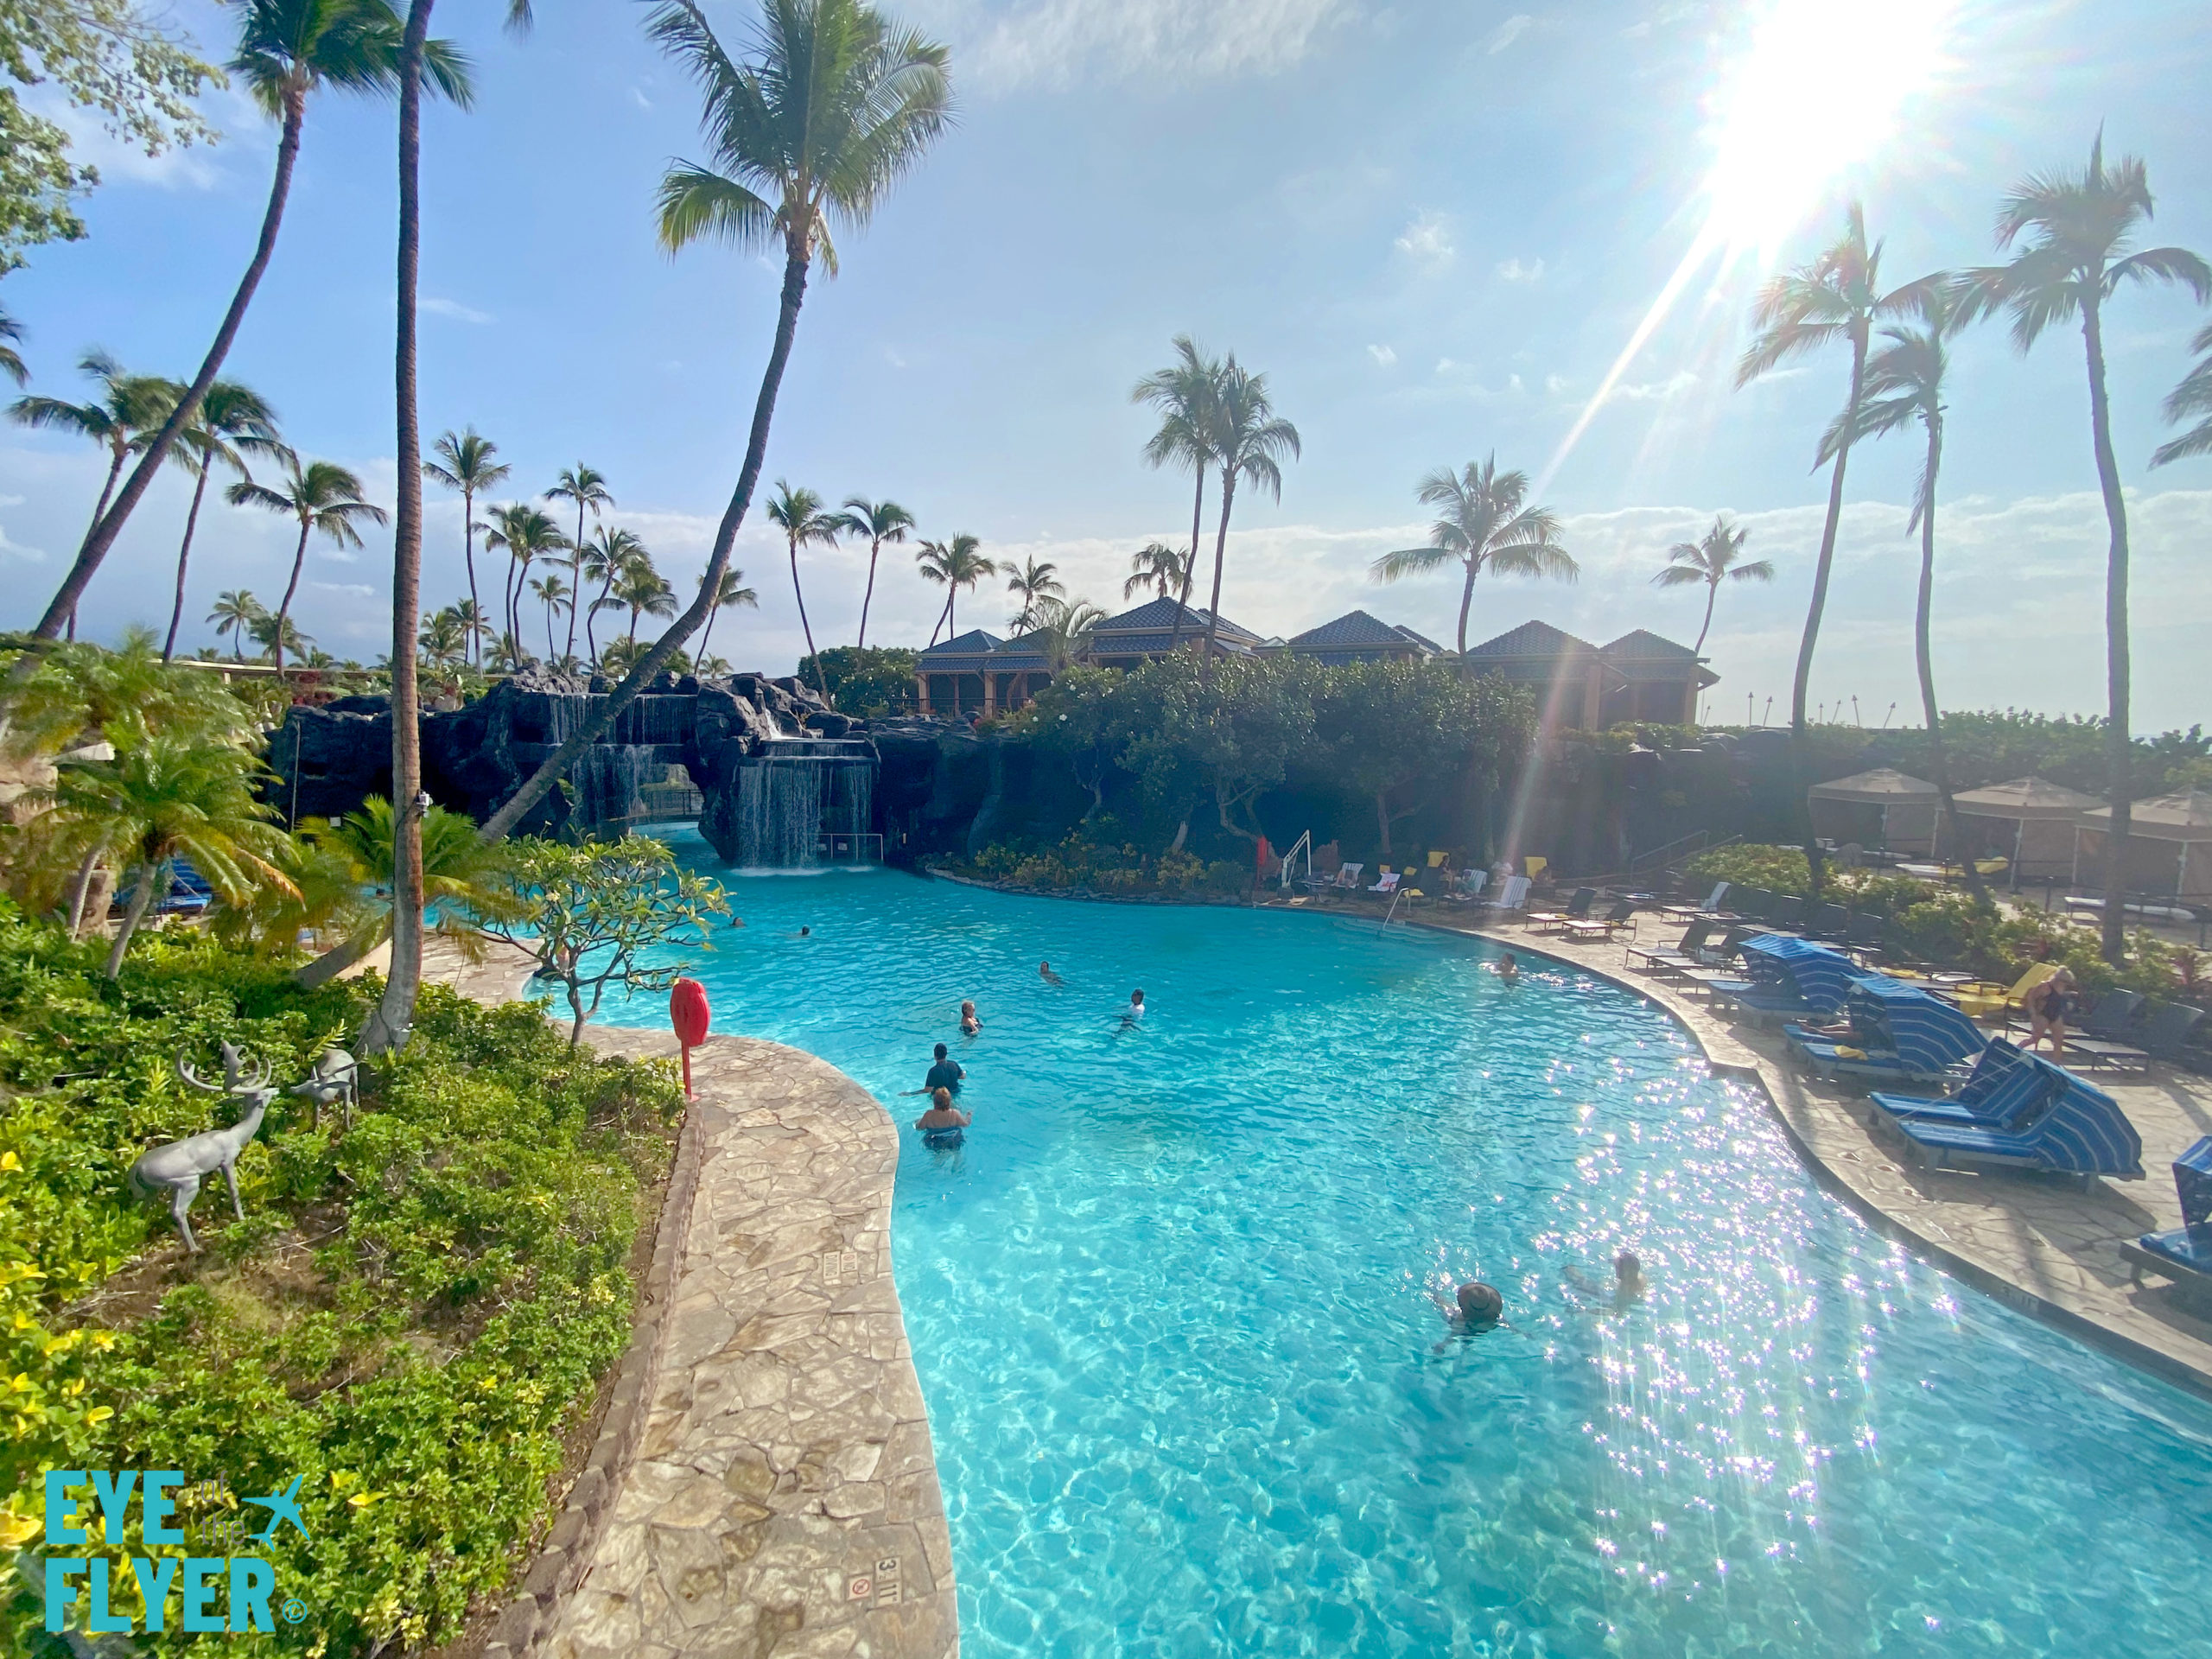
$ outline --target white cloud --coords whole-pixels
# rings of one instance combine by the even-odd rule
[[[1554,373],[1547,376],[1545,382],[1546,391],[1555,394],[1567,391],[1569,383],[1565,377]]]
[[[632,99],[641,110],[651,111],[654,106],[641,90],[633,85],[628,89]]]
[[[1392,347],[1386,344],[1370,344],[1365,349],[1376,365],[1384,367],[1391,366],[1397,362],[1397,354]]]
[[[1357,0],[1018,0],[996,16],[986,17],[974,0],[936,0],[918,10],[952,36],[964,77],[988,90],[1001,91],[1032,86],[1065,86],[1078,80],[1142,79],[1155,84],[1277,73],[1306,58],[1326,31],[1357,15]]]
[[[1491,35],[1485,48],[1487,54],[1495,55],[1506,50],[1527,31],[1533,21],[1529,14],[1515,14],[1503,21]]]
[[[378,590],[371,585],[335,583],[315,581],[308,584],[311,588],[321,592],[366,600],[376,597]]]
[[[1419,267],[1430,270],[1440,270],[1452,262],[1457,251],[1451,238],[1449,222],[1442,213],[1425,211],[1416,216],[1394,242],[1395,249]]]
[[[1526,263],[1516,257],[1499,263],[1495,268],[1496,276],[1508,283],[1535,283],[1541,278],[1545,269],[1544,261],[1540,257]]]
[[[1662,401],[1681,394],[1697,385],[1699,378],[1694,372],[1683,370],[1662,381],[1641,383],[1625,383],[1615,386],[1608,397],[1608,401]]]
[[[493,315],[448,298],[432,296],[419,301],[421,310],[471,324],[488,324],[495,320]]]
[[[886,346],[883,351],[883,356],[887,365],[895,369],[902,370],[909,366],[908,360],[893,347]]]
[[[42,549],[26,546],[14,541],[3,528],[0,528],[0,559],[36,563],[43,563],[48,556]]]

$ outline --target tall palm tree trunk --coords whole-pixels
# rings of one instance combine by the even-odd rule
[[[1235,472],[1224,468],[1220,518],[1217,537],[1208,623],[1203,647],[1202,679],[1210,684],[1218,624],[1225,550],[1225,539],[1233,505]]]
[[[1975,904],[1985,906],[1990,902],[1983,880],[1969,849],[1953,795],[1933,675],[1930,636],[1935,549],[1936,493],[1942,445],[1942,424],[1939,417],[1928,422],[1929,441],[1921,517],[1922,544],[1915,624],[1915,651],[1924,718],[1929,736],[1930,772],[1936,787],[1945,824],[1953,838],[1955,856],[1960,859]]]
[[[938,635],[946,627],[950,613],[951,595],[949,590],[946,607],[941,607],[938,618],[933,626],[933,630],[930,643],[932,647],[938,642]]]
[[[798,607],[809,656],[814,664],[817,683],[825,703],[833,705],[827,687],[819,655],[813,641],[804,599],[797,561],[797,537],[788,537],[791,569]],[[712,599],[719,595],[709,595],[709,613],[712,607]]]
[[[1479,570],[1479,560],[1471,559],[1465,562],[1466,573],[1459,618],[1457,638],[1459,656],[1463,671],[1466,666],[1467,632],[1473,592]]]
[[[2108,692],[2108,722],[2106,741],[2111,820],[2107,848],[2101,948],[2106,961],[2117,968],[2126,961],[2125,926],[2133,798],[2133,751],[2130,728],[2131,664],[2128,620],[2129,543],[2125,505],[2113,446],[2098,297],[2094,292],[2083,296],[2082,322],[2096,465],[2110,531],[2106,606]]]
[[[747,451],[734,491],[718,528],[711,555],[696,597],[616,688],[483,827],[482,838],[490,842],[505,837],[574,762],[666,664],[677,649],[701,626],[716,598],[740,529],[761,472],[777,396],[788,360],[807,282],[811,250],[800,232],[789,238],[775,339],[757,398]]]
[[[1832,472],[1829,496],[1810,598],[1793,682],[1791,715],[1795,810],[1807,810],[1804,842],[1810,897],[1817,901],[1822,892],[1824,872],[1821,851],[1811,830],[1808,809],[1802,807],[1802,791],[1808,786],[1808,736],[1806,713],[1811,670],[1829,582],[1842,507],[1847,465],[1862,399],[1868,340],[1866,326],[1854,322],[1852,333],[1853,358],[1848,398]]]
[[[466,645],[465,659],[481,668],[480,628],[482,619],[474,556],[473,535],[474,531],[473,488],[464,488],[464,549],[472,614],[472,624]]]
[[[554,624],[558,611],[551,601],[548,601],[546,604],[546,622],[548,643],[548,658],[550,662],[555,658]]]
[[[571,576],[569,584],[572,595],[563,658],[573,658],[575,621],[575,608],[572,596],[581,592],[582,576],[582,563],[584,550],[584,510],[580,503],[578,512],[578,531],[571,551]],[[549,639],[549,656],[552,652]]]
[[[202,501],[212,467],[210,463],[202,465],[195,486],[180,550],[172,617],[164,643],[162,660],[165,664],[172,661],[180,627],[186,589],[188,557]]]
[[[880,537],[873,537],[871,543],[871,556],[856,642],[856,649],[864,649],[866,626],[880,544]],[[703,654],[704,645],[703,639],[701,649]]]
[[[101,855],[99,849],[96,848],[85,854],[73,883],[67,936],[73,942],[81,937],[84,917],[92,879]]]
[[[1703,641],[1708,633],[1717,597],[1719,581],[1717,576],[1707,580],[1708,595],[1700,633],[1693,647],[1693,657],[1701,655]]]
[[[1202,537],[1203,499],[1205,482],[1205,469],[1202,463],[1196,468],[1197,477],[1194,496],[1192,531],[1191,549],[1186,560],[1178,601],[1179,608],[1171,626],[1170,655],[1179,647],[1181,622],[1191,594]]]
[[[310,524],[303,518],[290,577],[277,613],[272,639],[272,656],[279,680],[284,677],[283,649],[290,607],[303,570],[304,557],[310,533]],[[395,659],[394,671],[396,678],[398,666]]]
[[[383,999],[364,1036],[364,1047],[371,1055],[395,1051],[406,1045],[416,1010],[422,969],[423,883],[421,817],[416,808],[422,785],[416,632],[420,601],[423,485],[416,382],[420,205],[419,170],[423,58],[434,0],[411,0],[402,42],[398,133],[399,196],[395,367],[397,487],[395,506],[391,669],[392,799],[395,809],[391,953]]]
[[[306,96],[304,88],[294,86],[286,90],[274,179],[254,254],[200,368],[165,421],[114,501],[89,530],[73,565],[34,632],[37,636],[53,640],[73,616],[84,590],[155,476],[166,461],[184,427],[194,418],[229,352],[272,255],[285,207],[300,143]],[[26,651],[11,671],[11,677],[22,677],[35,671],[40,652]]]

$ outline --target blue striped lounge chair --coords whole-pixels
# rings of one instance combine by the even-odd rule
[[[1829,1014],[1842,1005],[1853,982],[1864,976],[1864,970],[1850,958],[1827,947],[1783,935],[1756,935],[1742,941],[1742,955],[1750,974],[1748,981],[1719,981],[1708,986],[1714,999],[1730,1001],[1736,1012],[1758,1021],[1796,1020],[1808,1014]]]
[[[1859,1027],[1887,1033],[1889,1043],[1881,1046],[1842,1045],[1787,1027],[1784,1033],[1808,1071],[1836,1080],[1878,1083],[1944,1084],[1966,1082],[1965,1063],[1980,1059],[1988,1040],[1957,1007],[1913,987],[1883,975],[1866,976],[1853,982],[1845,1004]],[[1846,1046],[1860,1049],[1855,1056],[1841,1052]]]
[[[1895,1126],[1910,1152],[1929,1168],[2015,1170],[2061,1173],[2087,1180],[2096,1176],[2142,1179],[2140,1137],[2110,1096],[2036,1055],[2018,1054],[2019,1063],[2034,1070],[2048,1086],[2000,1128],[1986,1122],[1959,1122],[1918,1112],[1896,1116]],[[2018,1084],[1999,1084],[1997,1097],[2007,1097],[2005,1090]]]
[[[2122,1242],[2120,1254],[2133,1268],[2133,1282],[2140,1285],[2144,1270],[2153,1271],[2171,1281],[2176,1298],[2212,1312],[2212,1135],[2192,1143],[2172,1164],[2183,1225],[2177,1230],[2144,1235],[2133,1243]]]

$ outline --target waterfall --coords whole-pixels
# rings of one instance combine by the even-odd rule
[[[818,863],[823,838],[872,836],[874,830],[873,790],[878,761],[866,745],[832,741],[794,741],[771,746],[768,753],[742,762],[737,780],[737,864],[753,868],[801,868]],[[863,861],[871,855],[849,838],[836,850],[839,861]]]
[[[656,750],[651,745],[594,744],[581,753],[568,776],[572,822],[586,829],[595,830],[641,813],[639,790],[652,772]]]

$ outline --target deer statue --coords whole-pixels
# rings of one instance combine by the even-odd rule
[[[128,1176],[133,1190],[147,1196],[164,1188],[170,1193],[169,1211],[189,1253],[200,1253],[188,1221],[188,1211],[198,1195],[203,1178],[219,1169],[226,1177],[238,1220],[244,1220],[235,1169],[237,1157],[257,1134],[276,1091],[271,1085],[273,1071],[267,1062],[260,1062],[258,1076],[247,1079],[235,1046],[226,1042],[220,1050],[226,1081],[220,1088],[200,1079],[181,1054],[175,1062],[179,1077],[191,1088],[243,1101],[245,1109],[238,1122],[230,1128],[210,1130],[147,1151],[132,1166]]]
[[[321,1107],[340,1101],[344,1103],[344,1127],[350,1132],[357,1096],[358,1063],[350,1053],[333,1046],[323,1051],[308,1077],[285,1092],[308,1100],[313,1109],[312,1125],[319,1128]]]

